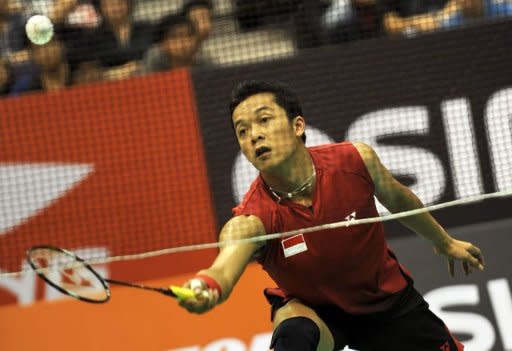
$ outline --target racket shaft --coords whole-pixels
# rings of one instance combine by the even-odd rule
[[[169,288],[165,288],[153,287],[134,283],[116,280],[110,279],[105,279],[106,282],[113,284],[130,287],[147,290],[159,292],[165,295],[177,298],[185,298],[194,297],[194,293],[189,289],[173,286]]]

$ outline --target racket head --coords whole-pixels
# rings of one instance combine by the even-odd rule
[[[48,284],[62,293],[84,302],[97,303],[102,303],[106,302],[110,299],[111,293],[108,285],[102,277],[89,265],[82,259],[71,252],[64,249],[48,245],[39,245],[29,249],[26,254],[27,261],[37,274],[41,278]]]

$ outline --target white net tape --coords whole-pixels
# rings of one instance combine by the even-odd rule
[[[120,261],[127,261],[136,260],[177,253],[217,248],[229,245],[249,243],[264,241],[291,236],[298,234],[303,234],[342,227],[346,227],[363,224],[389,221],[434,211],[450,207],[475,203],[494,198],[506,197],[512,195],[512,189],[473,196],[446,202],[406,211],[376,217],[346,220],[337,222],[324,224],[316,226],[278,233],[273,233],[250,238],[208,243],[175,247],[135,254],[114,256],[87,260],[89,264],[103,264]],[[17,272],[0,273],[0,278],[16,277],[21,275],[29,270],[25,270]]]

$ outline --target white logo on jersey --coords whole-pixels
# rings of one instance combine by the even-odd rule
[[[352,221],[356,219],[356,211],[353,211],[353,212],[349,214],[349,215],[344,218],[347,221]]]

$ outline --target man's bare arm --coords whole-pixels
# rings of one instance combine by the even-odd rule
[[[470,243],[454,239],[446,231],[433,217],[429,212],[419,214],[402,218],[400,222],[426,239],[432,242],[437,253],[442,254],[448,257],[450,265],[450,272],[453,276],[453,259],[462,260],[466,273],[471,271],[470,266],[482,270],[483,268],[483,259],[480,251],[477,247]],[[365,144],[361,143],[354,143],[366,166],[375,186],[375,195],[380,202],[392,213],[400,212],[424,207],[423,203],[410,189],[398,182],[381,162],[379,158],[372,148]]]
[[[195,290],[197,298],[184,300],[180,304],[191,312],[198,313],[202,313],[207,311],[227,299],[256,251],[263,246],[266,242],[257,242],[253,243],[247,243],[229,244],[225,246],[221,246],[219,253],[213,263],[209,268],[202,270],[197,273],[198,278],[193,279],[187,282],[184,286]],[[237,216],[228,221],[221,231],[219,241],[225,243],[234,240],[245,239],[265,234],[265,230],[263,224],[259,218],[255,216]],[[219,287],[221,292],[221,296],[216,296],[218,289],[212,289],[200,276],[205,276],[214,280]],[[197,280],[202,281],[200,285],[195,284]]]

